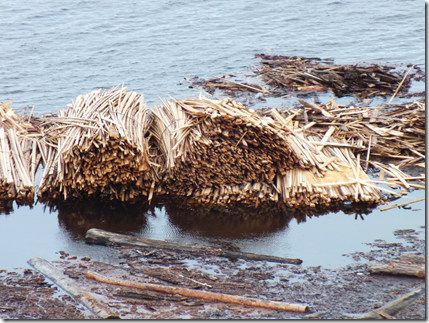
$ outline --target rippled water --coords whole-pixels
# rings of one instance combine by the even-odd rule
[[[15,110],[34,105],[34,113],[39,115],[64,109],[77,96],[99,88],[109,88],[123,82],[134,91],[144,94],[149,108],[159,102],[158,97],[172,96],[178,98],[197,95],[198,91],[181,82],[186,77],[208,77],[249,70],[252,64],[257,64],[254,54],[269,51],[275,54],[330,58],[339,63],[377,62],[425,64],[425,9],[422,1],[280,1],[120,1],[15,1],[3,0],[0,4],[0,102],[12,101]],[[294,219],[286,225],[279,223],[263,232],[250,227],[239,237],[228,237],[213,224],[211,228],[184,226],[176,221],[162,208],[152,214],[142,213],[140,227],[133,231],[146,237],[219,245],[226,244],[247,251],[303,258],[306,264],[336,266],[345,262],[341,254],[363,248],[362,243],[385,237],[393,239],[392,230],[407,227],[415,228],[424,224],[424,203],[416,203],[413,208],[421,211],[393,212],[374,211],[363,220],[340,212],[308,219],[298,225]],[[82,242],[81,236],[66,225],[58,211],[48,212],[39,203],[31,210],[27,207],[15,208],[10,215],[0,215],[0,268],[24,266],[26,260],[36,255],[52,259],[56,257],[54,252],[66,249],[70,254],[89,255],[102,260],[111,259],[106,248],[87,246]],[[407,197],[412,198],[425,194],[417,191]],[[110,222],[110,230],[116,226]]]

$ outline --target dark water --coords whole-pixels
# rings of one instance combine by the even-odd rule
[[[200,93],[181,81],[186,77],[208,77],[249,70],[256,62],[254,54],[271,52],[275,54],[333,58],[338,63],[356,63],[363,62],[425,64],[425,10],[423,2],[417,1],[215,1],[36,1],[5,1],[0,2],[0,102],[14,101],[12,107],[18,111],[27,106],[33,107],[36,115],[60,111],[77,96],[99,88],[109,88],[123,82],[134,91],[144,94],[149,108],[159,102],[158,97],[172,96],[178,98]],[[0,268],[27,266],[25,261],[34,256],[41,256],[51,260],[58,256],[54,253],[62,249],[72,255],[87,256],[104,261],[116,261],[107,248],[84,245],[82,234],[88,226],[95,225],[114,231],[134,233],[150,238],[223,246],[258,253],[301,258],[306,265],[340,266],[347,261],[341,254],[367,248],[364,244],[378,238],[393,240],[392,230],[403,228],[417,228],[425,223],[425,204],[419,201],[411,210],[396,210],[381,212],[377,209],[362,217],[342,212],[304,218],[305,222],[272,216],[270,221],[231,220],[193,217],[170,214],[164,207],[150,211],[139,209],[118,210],[111,207],[107,209],[80,210],[73,219],[65,208],[49,211],[41,203],[32,207],[14,207],[13,213],[0,215]],[[400,200],[423,198],[424,191],[416,191]],[[267,105],[280,103],[268,100]]]

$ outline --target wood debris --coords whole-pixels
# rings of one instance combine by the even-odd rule
[[[257,206],[268,201],[284,203],[292,207],[314,207],[319,204],[328,205],[332,202],[351,201],[380,202],[382,195],[379,188],[372,184],[345,143],[330,137],[321,138],[315,135],[309,140],[289,126],[287,120],[273,110],[273,118],[258,115],[243,105],[230,99],[211,100],[201,96],[197,99],[193,98],[165,101],[151,109],[154,115],[153,130],[158,136],[160,150],[166,158],[166,168],[161,187],[157,192],[174,196],[189,197],[189,203],[225,205],[236,202]]]
[[[143,95],[130,91],[125,87],[118,86],[106,91],[97,90],[79,97],[69,105],[67,110],[62,110],[59,115],[46,118],[42,126],[45,132],[44,141],[46,160],[44,171],[39,187],[39,198],[84,198],[92,196],[108,199],[116,199],[122,201],[130,201],[143,195],[149,195],[156,178],[157,167],[150,167],[151,148],[147,134],[151,121],[151,117],[146,108]]]
[[[0,200],[16,199],[22,203],[33,203],[34,199],[35,174],[40,163],[41,155],[38,144],[35,138],[40,135],[39,130],[35,124],[31,120],[31,115],[27,118],[18,115],[10,106],[12,102],[8,102],[4,104],[0,101]]]

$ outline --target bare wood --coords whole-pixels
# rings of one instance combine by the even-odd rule
[[[425,258],[426,257],[417,255],[404,253],[405,254],[401,254],[400,259],[400,261],[408,262],[418,264],[425,264]]]
[[[382,319],[387,318],[384,316],[393,317],[411,304],[418,300],[425,292],[425,287],[422,287],[411,292],[395,300],[390,302],[376,310],[373,310],[362,315],[356,319]],[[380,315],[382,313],[385,315]]]
[[[370,264],[368,267],[369,272],[373,274],[384,274],[401,275],[416,276],[421,278],[425,278],[425,264],[412,264],[399,260],[392,260],[390,264],[385,265],[374,263],[376,264]]]
[[[301,259],[293,258],[285,258],[267,255],[260,255],[252,253],[229,251],[225,250],[199,246],[194,246],[158,240],[141,238],[127,235],[117,234],[99,229],[93,228],[87,231],[85,239],[86,243],[92,244],[111,245],[117,246],[126,245],[147,248],[155,248],[189,252],[199,254],[211,254],[222,257],[248,259],[252,260],[269,261],[281,263],[299,264],[303,263]]]
[[[261,307],[285,311],[306,312],[308,307],[304,305],[294,304],[272,301],[264,301],[256,299],[224,294],[210,292],[198,290],[194,290],[168,286],[154,284],[138,283],[117,279],[110,278],[87,270],[86,277],[92,279],[94,279],[101,282],[134,288],[159,292],[176,295],[176,294],[189,297],[205,299],[212,301],[217,301],[242,305],[247,306]]]
[[[392,206],[381,209],[380,211],[383,211],[398,207],[404,206],[410,204],[418,202],[425,200],[425,198],[420,198],[422,199],[413,200],[415,201],[406,202],[401,204],[397,204]]]
[[[58,269],[54,267],[51,263],[44,259],[39,257],[35,257],[28,260],[28,263],[70,294],[71,296],[84,305],[96,315],[100,318],[104,319],[113,318],[119,318],[119,316],[111,311],[109,308],[103,305],[93,296],[78,285],[71,279]]]

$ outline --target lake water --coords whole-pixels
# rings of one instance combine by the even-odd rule
[[[149,108],[159,102],[158,96],[181,98],[198,95],[199,91],[188,87],[183,78],[216,76],[248,70],[258,61],[253,58],[256,53],[332,58],[338,63],[355,63],[368,62],[402,64],[425,64],[425,7],[422,1],[320,1],[213,1],[65,1],[18,1],[3,0],[0,4],[0,80],[0,102],[14,101],[12,106],[17,112],[27,106],[33,107],[36,115],[59,111],[78,96],[99,88],[110,88],[123,82],[132,90],[144,94]],[[417,229],[425,223],[425,203],[412,204],[412,210],[399,209],[383,212],[378,208],[362,218],[341,212],[308,218],[303,222],[278,220],[263,228],[257,223],[224,223],[220,225],[178,220],[161,207],[151,212],[132,210],[123,216],[130,221],[125,223],[102,216],[115,210],[98,210],[99,220],[72,223],[65,209],[49,211],[43,204],[15,209],[9,214],[0,214],[0,268],[27,267],[26,261],[35,255],[51,260],[57,259],[56,251],[63,250],[71,254],[114,263],[118,260],[108,248],[84,245],[82,233],[88,224],[151,238],[230,247],[250,252],[302,258],[305,265],[320,265],[333,268],[344,264],[348,261],[342,254],[368,248],[364,243],[379,239],[394,240],[393,230],[403,228]],[[424,191],[415,191],[399,201],[424,197]],[[237,232],[228,230],[233,226],[242,228]],[[268,100],[266,105],[279,103]]]

